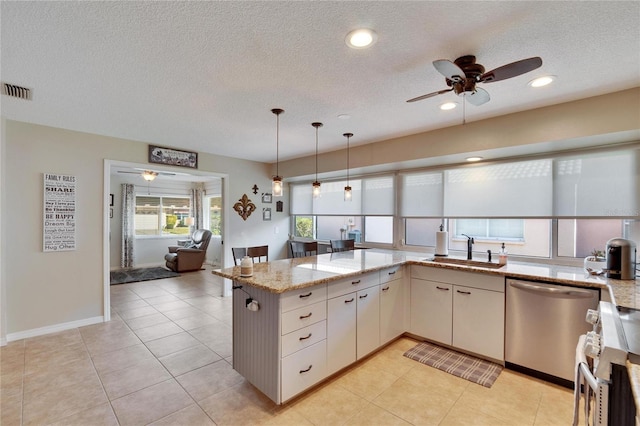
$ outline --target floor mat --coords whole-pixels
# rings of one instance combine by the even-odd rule
[[[422,363],[439,369],[453,375],[457,376],[486,387],[491,387],[503,369],[503,366],[484,360],[425,342],[423,342],[404,353],[404,356]]]
[[[143,281],[153,280],[165,278],[178,277],[180,274],[161,267],[152,267],[148,268],[129,268],[110,272],[110,284],[112,285],[129,283]]]

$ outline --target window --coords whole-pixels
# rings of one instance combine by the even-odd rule
[[[640,241],[640,220],[614,219],[558,219],[558,248],[557,255],[560,257],[573,257],[582,258],[590,255],[593,250],[605,251],[607,241],[612,238],[620,237],[636,241]]]
[[[221,236],[222,228],[222,218],[221,214],[222,208],[222,196],[213,196],[208,198],[208,216],[207,221],[209,226],[208,228],[212,233],[212,235]]]
[[[172,235],[189,234],[189,228],[186,223],[186,219],[190,214],[190,197],[184,197],[140,196],[136,196],[135,229],[136,236],[155,235]]]
[[[454,221],[455,227],[454,236],[458,238],[463,237],[463,234],[479,239],[485,240],[516,241],[524,242],[524,219],[457,219]]]

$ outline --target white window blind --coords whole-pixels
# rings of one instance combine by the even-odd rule
[[[549,217],[552,213],[553,190],[552,173],[552,160],[546,159],[484,166],[445,170],[444,205],[444,216],[451,217]]]
[[[362,214],[367,215],[394,215],[395,211],[395,199],[394,176],[379,176],[362,179],[362,184],[363,188],[362,195]]]
[[[554,161],[554,215],[560,217],[637,217],[640,213],[640,149],[576,155],[569,158],[561,158]]]
[[[312,194],[312,189],[311,184],[289,184],[290,190],[290,215],[313,215]]]
[[[443,217],[443,173],[439,171],[437,172],[424,172],[401,174],[400,176],[401,194],[400,215],[404,217]]]

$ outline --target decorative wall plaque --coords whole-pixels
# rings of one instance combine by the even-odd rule
[[[44,173],[44,179],[43,248],[43,252],[60,251],[68,251],[76,249],[76,177],[68,175],[61,175],[49,173]]]
[[[243,194],[242,198],[238,199],[240,200],[234,204],[233,209],[246,221],[249,216],[256,210],[256,206],[251,201],[246,194]]]

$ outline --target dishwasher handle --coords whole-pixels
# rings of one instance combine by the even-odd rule
[[[592,293],[588,290],[582,290],[574,288],[564,287],[551,287],[536,285],[532,283],[527,283],[519,281],[512,281],[508,283],[511,287],[530,292],[548,295],[552,296],[574,298],[574,299],[591,298],[593,297]]]

